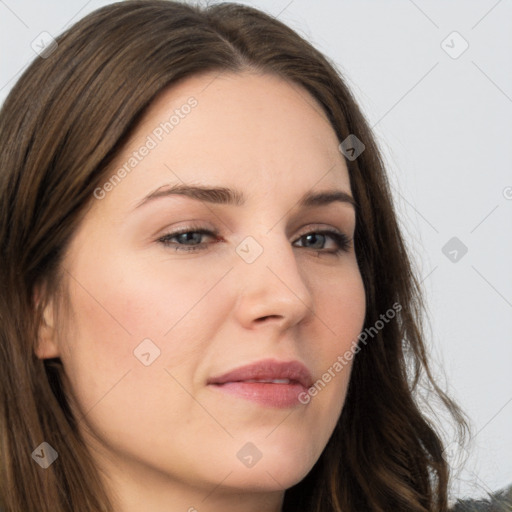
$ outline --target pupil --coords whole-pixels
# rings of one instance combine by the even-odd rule
[[[311,235],[307,235],[307,237],[308,241],[312,241],[314,245],[316,239],[317,243],[319,240],[321,243],[321,240],[317,234],[309,234]],[[324,235],[319,235],[322,236]]]
[[[198,235],[201,236],[197,233],[182,233],[180,236],[184,238],[180,239],[184,242],[196,241],[198,240],[194,240],[194,236]]]

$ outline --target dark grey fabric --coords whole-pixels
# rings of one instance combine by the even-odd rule
[[[489,495],[488,499],[470,500],[458,500],[456,504],[452,507],[451,512],[512,512],[512,486],[511,486],[503,490]]]

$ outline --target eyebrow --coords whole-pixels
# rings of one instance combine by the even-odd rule
[[[245,204],[246,199],[243,193],[234,189],[223,187],[215,187],[198,185],[176,184],[171,186],[167,185],[160,187],[148,195],[136,205],[136,209],[158,198],[174,196],[175,195],[188,197],[197,200],[215,204],[241,206]],[[322,206],[337,202],[351,205],[355,210],[356,202],[350,194],[342,190],[332,189],[318,192],[308,192],[302,196],[298,203],[300,207],[309,207]]]

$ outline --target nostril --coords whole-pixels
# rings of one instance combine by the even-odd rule
[[[278,316],[276,315],[270,315],[262,317],[261,317],[256,320],[259,322],[263,321],[269,318],[278,318]]]

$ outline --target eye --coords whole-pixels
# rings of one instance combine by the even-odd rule
[[[189,226],[167,234],[156,240],[166,248],[174,248],[175,251],[184,251],[189,252],[207,249],[214,243],[218,243],[220,240],[217,232],[196,226]],[[315,250],[320,253],[324,253],[337,255],[342,252],[347,252],[350,250],[352,239],[342,232],[324,229],[325,230],[311,231],[300,236],[297,240],[302,243],[296,247]],[[325,246],[329,238],[334,247],[328,250]],[[204,242],[205,236],[215,240],[212,242]]]
[[[310,244],[314,246],[305,247],[330,254],[338,254],[342,252],[348,252],[351,246],[351,239],[346,235],[344,233],[332,230],[323,230],[319,231],[315,231],[309,232],[301,236],[298,240],[304,240],[306,244]],[[330,239],[334,241],[335,248],[327,251],[325,247],[326,239]]]
[[[166,247],[173,248],[177,251],[193,251],[206,249],[209,244],[205,243],[199,243],[202,238],[206,236],[214,237],[218,237],[217,233],[209,230],[189,226],[178,231],[167,234],[157,240]],[[176,243],[172,241],[176,239]]]

